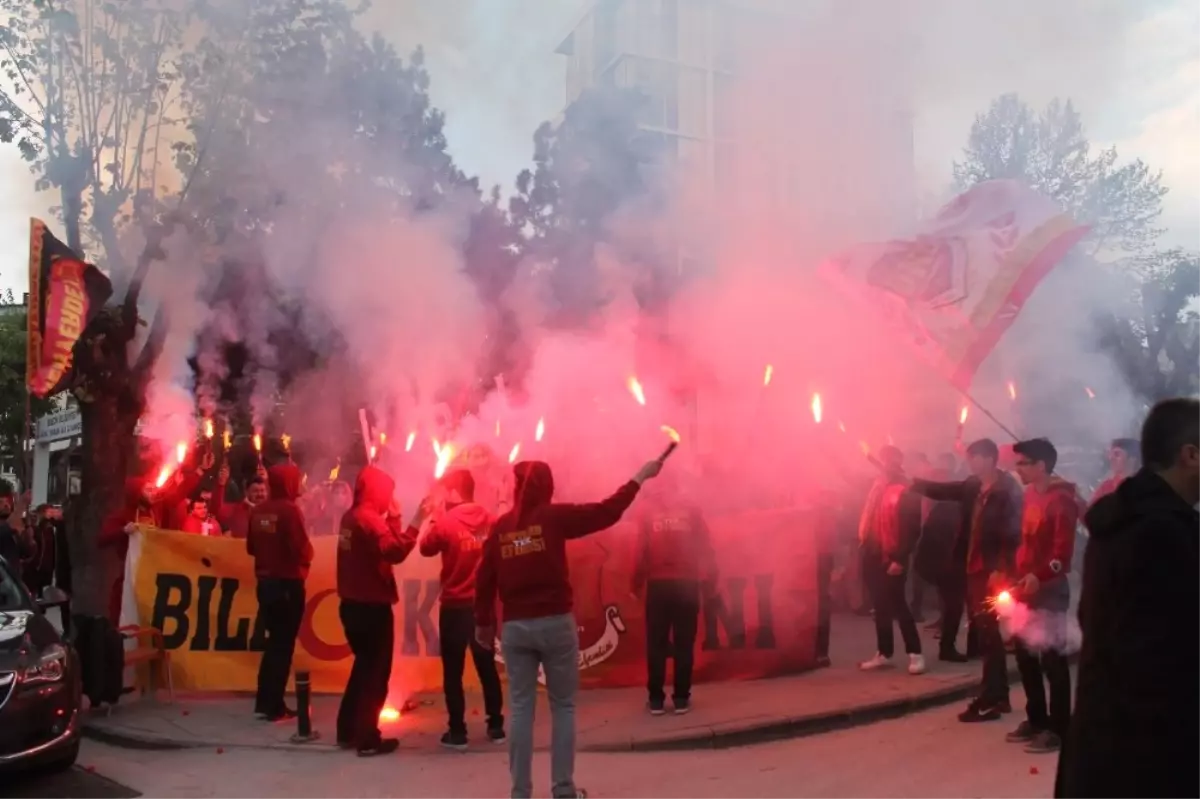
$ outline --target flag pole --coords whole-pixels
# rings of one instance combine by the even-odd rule
[[[1020,438],[1007,426],[996,417],[989,409],[984,406],[969,393],[963,389],[958,389],[961,396],[969,402],[1016,442],[1020,441]]]

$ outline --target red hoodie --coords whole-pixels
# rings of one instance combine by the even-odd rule
[[[423,556],[432,557],[440,554],[442,558],[440,579],[441,585],[440,601],[443,606],[470,607],[474,604],[476,573],[491,521],[490,515],[483,507],[472,502],[465,502],[452,507],[435,519],[420,543],[420,551]]]
[[[637,591],[649,580],[677,580],[698,581],[710,586],[717,582],[717,566],[709,530],[698,509],[662,505],[641,517],[636,548],[633,587]]]
[[[485,545],[476,580],[475,614],[477,626],[490,627],[496,623],[495,600],[498,595],[503,605],[505,621],[562,615],[572,612],[573,602],[566,552],[566,541],[606,529],[616,524],[637,495],[640,485],[634,481],[629,481],[603,502],[587,504],[552,504],[553,478],[548,463],[534,461],[518,463],[514,468],[515,486],[515,508],[498,519]]]
[[[246,539],[248,535],[250,515],[255,506],[243,500],[236,503],[222,503],[217,514],[217,519],[229,533],[230,537],[237,539]]]
[[[269,499],[256,507],[250,512],[246,544],[247,552],[255,559],[255,573],[258,578],[293,579],[306,580],[313,557],[313,549],[307,533],[303,515],[295,501],[299,494],[302,477],[299,467],[286,463],[271,467],[268,472]]]
[[[1025,489],[1021,531],[1021,540],[1016,557],[1016,577],[1033,573],[1040,583],[1045,583],[1070,571],[1080,506],[1074,484],[1053,476],[1045,492],[1038,491],[1032,484]]]
[[[396,604],[399,598],[393,567],[407,557],[416,544],[416,531],[411,527],[406,530],[398,517],[387,515],[395,487],[394,479],[375,466],[367,466],[360,472],[356,481],[353,506],[342,518],[339,533],[337,560],[337,593],[342,600],[374,604]]]

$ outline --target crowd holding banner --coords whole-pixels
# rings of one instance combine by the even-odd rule
[[[696,668],[697,680],[748,679],[799,671],[815,665],[817,547],[813,514],[797,509],[712,518],[712,537],[721,571],[718,596],[702,610]],[[131,537],[121,621],[161,628],[170,657],[174,686],[181,689],[254,691],[263,635],[257,624],[254,570],[243,541],[143,527]],[[570,543],[569,556],[580,635],[580,668],[583,687],[633,686],[645,683],[644,604],[631,594],[635,534],[629,521],[601,536]],[[402,597],[396,616],[396,648],[392,684],[407,694],[442,689],[437,633],[438,560],[413,554],[395,570]],[[335,589],[335,537],[314,538],[315,557],[307,582],[306,606],[293,669],[310,671],[314,691],[339,692],[345,685],[351,660],[338,617]],[[746,547],[747,530],[755,530],[755,546]]]

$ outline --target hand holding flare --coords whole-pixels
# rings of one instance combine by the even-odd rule
[[[663,425],[661,429],[671,440],[667,447],[657,459],[660,464],[664,462],[670,456],[680,443],[681,437],[679,433],[673,428],[667,425]]]

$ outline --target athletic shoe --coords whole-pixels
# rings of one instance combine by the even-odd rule
[[[960,722],[969,723],[991,721],[997,720],[1001,718],[1001,712],[998,706],[994,703],[988,702],[984,702],[980,699],[975,699],[968,706],[958,717]]]
[[[926,669],[926,663],[923,654],[918,653],[909,655],[908,673],[912,675],[920,675],[925,673]]]
[[[297,717],[297,712],[289,707],[285,706],[279,710],[266,716],[265,719],[269,722],[274,723],[291,721]]]
[[[826,668],[831,666],[831,659],[826,655],[822,656],[818,656],[815,664],[817,668]]]
[[[1035,754],[1044,754],[1053,753],[1059,751],[1062,743],[1060,737],[1052,731],[1045,730],[1038,733],[1024,748],[1024,752]]]
[[[872,658],[859,664],[860,670],[867,671],[872,671],[892,666],[891,658],[885,656],[880,653],[876,653]]]
[[[466,751],[468,748],[468,739],[465,733],[446,732],[440,739],[440,743],[443,747],[457,751]]]
[[[648,709],[651,716],[662,716],[665,712],[665,702],[661,699],[653,699],[648,701]]]
[[[360,757],[369,757],[394,753],[399,747],[399,743],[398,739],[392,738],[383,738],[371,745],[357,747],[357,755]]]
[[[1039,735],[1039,730],[1032,725],[1028,720],[1022,720],[1016,729],[1006,735],[1006,741],[1012,743],[1027,743],[1035,739]]]
[[[489,727],[487,731],[487,736],[489,741],[494,744],[504,744],[507,740],[506,734],[504,728],[502,727]]]
[[[1012,706],[1010,700],[1007,698],[998,703],[998,708],[1002,714],[1007,714],[1012,712]]]
[[[683,715],[690,712],[690,699],[673,699],[674,715]]]

